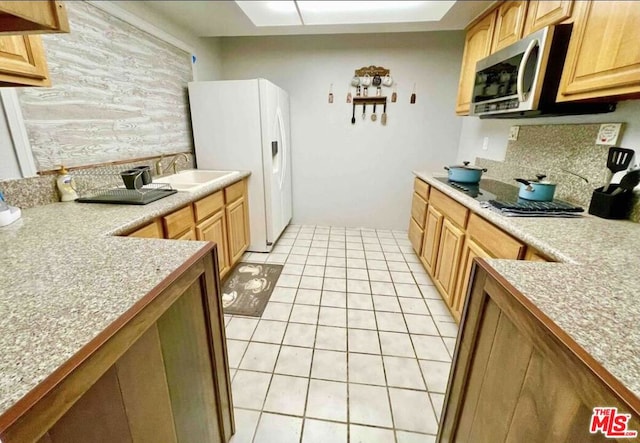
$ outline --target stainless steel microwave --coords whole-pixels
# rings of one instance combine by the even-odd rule
[[[471,101],[470,114],[484,118],[515,118],[575,114],[591,114],[615,111],[615,103],[556,102],[556,97],[564,64],[572,28],[571,23],[543,28],[477,62],[474,87]]]

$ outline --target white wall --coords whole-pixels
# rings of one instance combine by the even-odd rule
[[[500,161],[504,160],[506,151],[509,128],[514,125],[526,125],[584,123],[622,122],[626,123],[622,137],[618,144],[621,146],[634,149],[640,154],[640,100],[626,101],[618,103],[616,111],[612,113],[591,115],[554,117],[527,119],[501,120],[482,120],[476,117],[461,117],[463,121],[459,144],[458,161],[468,160],[473,162],[476,157],[480,157]],[[482,150],[484,136],[489,139],[488,150]],[[635,162],[640,162],[637,156]]]
[[[439,170],[456,159],[461,120],[453,114],[463,45],[463,32],[435,32],[429,33],[227,38],[222,39],[222,64],[224,79],[267,78],[290,92],[291,107],[294,222],[348,226],[406,229],[409,217],[412,181],[411,170]],[[351,125],[352,107],[344,101],[355,69],[370,65],[380,65],[390,69],[392,77],[398,82],[398,103],[388,103],[388,126],[370,120],[371,106],[367,111],[367,119],[363,122],[361,107],[356,112],[356,125]],[[417,85],[417,104],[408,104],[414,81]],[[327,98],[331,82],[335,99],[334,104],[328,104]],[[386,87],[383,94],[391,95]]]

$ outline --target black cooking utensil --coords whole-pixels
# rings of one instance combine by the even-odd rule
[[[613,191],[612,196],[617,195],[625,190],[632,191],[640,182],[640,170],[629,171],[626,175],[625,174],[622,178],[618,188]]]
[[[607,185],[604,188],[602,192],[606,194],[611,183],[611,181],[615,173],[625,170],[628,168],[635,153],[635,150],[618,147],[611,147],[608,152],[607,167],[611,172]]]
[[[386,106],[387,106],[386,99],[384,102],[383,109],[383,113],[381,117],[381,123],[382,125],[386,125],[387,121]]]
[[[366,103],[363,103],[363,110],[362,119],[364,120],[366,117]]]
[[[354,101],[353,106],[353,112],[351,122],[353,124],[355,124],[356,121],[355,116],[356,107],[356,103]]]
[[[371,120],[375,122],[377,118],[376,109],[377,103],[374,103],[373,106],[373,112],[371,116]]]

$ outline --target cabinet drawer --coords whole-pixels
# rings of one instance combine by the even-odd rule
[[[162,225],[160,220],[156,220],[151,223],[143,227],[136,230],[128,235],[129,237],[146,238],[154,238],[163,239],[163,234]]]
[[[195,220],[199,222],[212,215],[218,211],[224,208],[224,192],[221,190],[202,199],[195,202],[194,205]]]
[[[417,193],[414,192],[412,202],[411,215],[417,224],[421,229],[424,229],[426,211],[427,209],[427,202],[420,197]]]
[[[414,181],[414,189],[415,193],[419,195],[424,201],[428,200],[430,186],[427,183],[417,178]]]
[[[162,218],[165,231],[166,238],[174,238],[185,232],[194,225],[194,217],[191,205],[189,205]]]
[[[228,204],[236,200],[242,196],[244,192],[245,186],[245,181],[243,180],[236,183],[224,189],[226,203]]]
[[[492,224],[475,214],[471,214],[467,229],[467,235],[491,255],[496,258],[515,259],[519,259],[523,257],[525,249],[525,245]]]
[[[413,218],[411,218],[410,221],[408,235],[411,244],[414,250],[419,257],[422,249],[423,231]]]
[[[464,228],[466,226],[469,210],[461,204],[452,199],[436,189],[432,189],[429,198],[429,203],[437,208],[442,214],[460,227]]]

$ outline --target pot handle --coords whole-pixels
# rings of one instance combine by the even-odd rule
[[[518,178],[515,179],[515,181],[525,185],[527,186],[526,190],[529,192],[533,192],[534,190],[534,188],[532,187],[530,182],[524,179]]]
[[[484,172],[488,172],[487,168],[482,168],[483,173]]]
[[[448,166],[444,166],[444,169],[448,171],[450,170]]]

